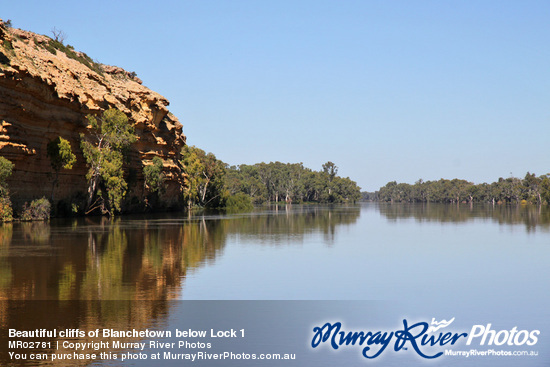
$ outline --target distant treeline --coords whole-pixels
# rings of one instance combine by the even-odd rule
[[[225,185],[231,194],[243,193],[249,196],[254,203],[275,202],[281,201],[299,203],[304,202],[333,203],[354,202],[360,200],[361,196],[360,189],[355,182],[348,178],[342,178],[337,175],[338,167],[330,161],[322,165],[322,171],[317,171],[304,167],[302,163],[286,163],[276,162],[247,165],[231,166],[226,169]]]
[[[373,193],[362,192],[362,199],[385,202],[402,202],[406,203],[423,202],[446,203],[470,203],[474,202],[505,203],[528,203],[537,204],[550,203],[550,174],[537,176],[528,172],[523,179],[514,177],[500,178],[496,182],[490,183],[474,184],[462,179],[441,179],[437,181],[428,181],[418,180],[415,184],[399,183],[395,181],[389,182],[377,192]]]

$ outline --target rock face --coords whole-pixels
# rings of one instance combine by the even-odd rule
[[[161,95],[145,87],[135,75],[118,67],[97,64],[86,55],[44,36],[8,27],[0,19],[0,154],[15,164],[14,171],[8,182],[13,204],[16,209],[25,202],[44,196],[51,198],[54,174],[46,153],[48,142],[60,136],[69,141],[78,161],[72,170],[60,170],[58,186],[54,188],[54,200],[70,200],[86,192],[86,163],[82,155],[79,135],[87,132],[88,126],[87,114],[98,114],[111,107],[117,108],[126,114],[139,139],[132,147],[127,171],[129,187],[127,198],[134,202],[143,201],[147,192],[144,187],[143,169],[156,155],[163,160],[166,189],[161,198],[166,205],[175,205],[180,198],[181,172],[177,163],[180,151],[185,142],[181,124],[167,109],[169,102]]]

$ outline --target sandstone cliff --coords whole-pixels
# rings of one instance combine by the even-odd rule
[[[144,200],[143,168],[156,156],[163,158],[166,181],[166,192],[161,196],[167,205],[174,205],[179,198],[181,173],[177,163],[179,153],[185,142],[181,124],[167,109],[169,102],[161,95],[145,87],[135,75],[117,67],[97,64],[86,55],[48,37],[8,27],[0,19],[0,155],[16,164],[13,174],[8,181],[13,202],[16,209],[24,202],[44,196],[51,197],[53,173],[46,151],[48,142],[60,136],[68,140],[77,157],[77,162],[73,170],[62,170],[54,195],[56,200],[69,200],[86,192],[86,165],[80,148],[79,135],[88,129],[87,114],[98,113],[110,107],[117,108],[125,113],[135,128],[139,140],[132,147],[128,171],[129,179],[129,190],[127,197],[134,202]]]

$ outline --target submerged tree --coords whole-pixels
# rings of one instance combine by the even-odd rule
[[[60,169],[72,169],[74,164],[76,161],[76,156],[72,151],[70,143],[66,140],[61,137],[57,137],[57,138],[49,142],[47,146],[47,154],[50,160],[51,166],[55,173],[54,178],[52,185],[51,201],[53,202],[54,198],[54,190],[58,183],[59,173]]]
[[[133,127],[128,122],[127,116],[122,112],[111,107],[99,117],[87,115],[91,126],[91,134],[87,135],[81,134],[81,147],[89,169],[86,177],[88,181],[87,214],[97,209],[101,209],[103,213],[112,214],[120,209],[120,205],[127,189],[127,184],[124,178],[123,166],[124,160],[123,151],[137,140]],[[107,204],[105,200],[105,194],[107,198]],[[105,193],[99,189],[104,189]]]

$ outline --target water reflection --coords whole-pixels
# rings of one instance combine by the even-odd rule
[[[86,331],[105,328],[119,330],[124,330],[154,328],[159,322],[167,318],[169,302],[163,301],[24,301],[13,300],[9,301],[0,301],[0,327],[2,331],[0,335],[0,366],[82,366],[90,364],[90,360],[53,361],[49,360],[40,361],[28,359],[24,360],[10,360],[8,351],[24,354],[37,353],[68,353],[72,354],[75,350],[62,350],[56,351],[55,342],[67,340],[74,342],[112,342],[112,340],[129,341],[137,341],[136,338],[106,338],[101,336],[92,338],[88,336],[71,338],[48,337],[28,339],[33,341],[52,342],[50,347],[8,349],[8,340],[14,340],[6,335],[8,329],[25,330],[45,329],[50,331],[56,330],[57,334],[68,329]],[[113,351],[112,347],[96,350],[88,344],[84,349],[79,350],[78,354],[94,353],[98,354],[105,351]]]
[[[213,262],[224,247],[228,236],[240,235],[243,241],[253,241],[258,244],[281,245],[293,245],[311,233],[322,233],[327,241],[333,241],[338,226],[355,223],[360,214],[360,207],[344,207],[326,208],[314,206],[295,206],[284,209],[276,208],[256,213],[226,216],[218,214],[205,214],[188,218],[159,217],[155,218],[118,218],[111,220],[104,218],[88,218],[79,220],[6,224],[0,228],[0,299],[19,300],[142,300],[177,299],[182,278],[193,269],[206,263]]]
[[[399,219],[413,218],[418,221],[451,222],[459,223],[478,219],[494,221],[502,225],[510,225],[523,224],[528,232],[536,230],[537,228],[548,231],[550,227],[550,208],[546,206],[522,205],[471,205],[465,204],[457,205],[435,204],[377,204],[379,212],[391,221],[395,221]]]
[[[204,223],[187,223],[175,226],[159,226],[146,220],[137,222],[118,219],[111,221],[103,219],[87,219],[76,225],[49,225],[45,223],[27,223],[7,225],[0,230],[0,272],[10,276],[3,276],[0,299],[34,299],[47,300],[90,299],[168,299],[176,295],[167,294],[179,286],[179,280],[189,268],[197,266],[204,257],[211,256],[223,245],[223,241],[216,241],[216,236],[211,236]]]
[[[334,242],[336,232],[338,227],[354,224],[360,216],[360,206],[336,206],[332,207],[312,206],[288,206],[281,208],[275,206],[259,215],[244,215],[240,218],[236,218],[228,222],[227,234],[239,234],[241,242],[252,242],[256,244],[273,246],[292,245],[302,242],[304,237],[316,233],[321,233],[326,243],[330,245]]]
[[[173,315],[179,315],[171,301],[184,298],[196,287],[205,290],[202,297],[212,299],[219,298],[224,289],[236,288],[241,299],[251,297],[271,299],[280,295],[289,299],[415,299],[420,298],[446,305],[454,302],[466,314],[477,317],[479,308],[506,318],[515,312],[535,315],[533,323],[546,318],[547,292],[548,234],[550,227],[550,208],[545,206],[393,205],[367,204],[347,207],[295,206],[266,208],[254,213],[235,214],[203,213],[188,217],[170,215],[118,218],[112,221],[102,218],[56,221],[49,223],[15,223],[0,226],[0,366],[33,364],[8,360],[6,329],[33,330],[37,328],[90,330],[98,328],[127,329],[165,329],[174,327]],[[498,226],[516,228],[517,236],[510,236]],[[425,226],[417,223],[453,223],[457,225]],[[70,365],[89,364],[89,361],[71,361]]]
[[[151,217],[127,217],[114,219],[94,218],[54,220],[50,223],[43,222],[3,224],[0,229],[0,329],[34,330],[38,328],[91,330],[98,328],[111,328],[120,330],[153,328],[165,322],[171,300],[180,298],[183,279],[196,268],[213,263],[224,250],[228,238],[236,235],[259,244],[292,245],[311,233],[322,233],[328,242],[333,241],[339,225],[353,224],[359,217],[361,208],[292,206],[285,208],[272,208],[251,214],[229,215],[206,213],[185,218],[166,215]],[[0,333],[0,365],[66,365],[66,363],[18,361],[10,361],[7,352],[8,339],[5,333]],[[90,361],[72,361],[74,365],[87,365]]]

